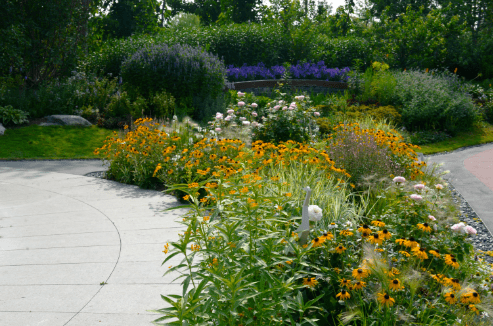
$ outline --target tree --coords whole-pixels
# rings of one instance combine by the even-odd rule
[[[166,17],[167,18],[175,16],[180,12],[192,14],[199,16],[201,23],[205,26],[209,26],[214,23],[218,20],[221,13],[221,0],[196,0],[193,2],[185,2],[181,0],[169,0],[165,3],[172,8],[167,12]]]
[[[372,2],[371,12],[374,17],[380,18],[380,17],[385,10],[387,16],[394,20],[401,15],[405,14],[408,6],[410,6],[413,11],[418,11],[421,6],[425,9],[421,12],[425,16],[433,9],[437,9],[437,4],[435,0],[370,0],[371,4]]]
[[[168,27],[174,30],[179,30],[183,28],[194,27],[198,27],[201,25],[200,18],[199,16],[193,14],[185,13],[182,12],[172,18],[168,24]]]
[[[13,72],[22,72],[23,77],[27,77],[27,84],[33,87],[48,79],[54,78],[69,74],[75,67],[77,63],[77,58],[81,55],[85,48],[87,32],[87,22],[91,5],[85,0],[4,0],[0,14],[0,76],[10,72],[12,66]]]

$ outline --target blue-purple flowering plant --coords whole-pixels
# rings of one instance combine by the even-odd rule
[[[351,68],[347,67],[341,69],[337,68],[327,68],[324,63],[324,61],[320,61],[316,64],[312,63],[304,63],[300,64],[298,60],[298,64],[290,66],[289,71],[290,74],[293,79],[308,79],[346,82]],[[273,79],[281,79],[286,71],[286,68],[282,66],[273,66],[269,68],[265,67],[264,63],[258,63],[257,66],[248,66],[245,64],[241,67],[235,67],[232,65],[227,66],[227,77],[230,82]]]

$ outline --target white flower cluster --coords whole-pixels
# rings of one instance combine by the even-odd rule
[[[477,230],[471,226],[467,225],[462,222],[455,224],[450,228],[454,231],[458,233],[464,234],[475,235],[477,234]]]

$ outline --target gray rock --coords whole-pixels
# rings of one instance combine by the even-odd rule
[[[6,129],[2,124],[1,122],[0,125],[0,136],[4,135],[4,133]]]
[[[40,123],[39,126],[59,126],[62,124],[56,123],[47,123],[43,122],[45,123]]]
[[[44,117],[48,119],[48,123],[51,123],[57,125],[77,125],[88,126],[92,126],[92,125],[89,121],[85,119],[80,116],[72,115],[53,115]],[[49,124],[44,124],[47,125]]]

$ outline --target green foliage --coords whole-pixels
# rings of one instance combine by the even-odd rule
[[[423,145],[435,143],[447,140],[447,139],[451,138],[451,136],[444,132],[438,131],[417,131],[419,132],[415,132],[409,133],[409,136],[407,137],[408,141],[409,142],[415,145]]]
[[[178,15],[176,15],[172,18],[168,24],[168,28],[173,32],[175,33],[180,31],[181,29],[186,28],[197,28],[201,26],[201,22],[199,16],[193,14],[180,12]]]
[[[320,137],[323,139],[331,135],[333,131],[333,128],[342,121],[342,117],[338,114],[334,114],[327,117],[316,118],[316,122],[319,129]]]
[[[135,94],[141,95],[146,98],[150,98],[151,94],[155,94],[164,90],[171,94],[177,99],[190,98],[196,96],[203,98],[209,97],[213,99],[220,96],[224,86],[226,69],[218,57],[205,52],[200,48],[176,44],[170,47],[164,44],[141,49],[123,63],[122,68],[122,76],[125,81],[125,89]],[[196,112],[194,118],[200,113]]]
[[[164,91],[154,95],[149,103],[153,106],[150,111],[149,116],[157,118],[169,118],[171,119],[175,112],[175,98],[171,95]]]
[[[52,78],[69,75],[77,63],[77,59],[85,45],[85,35],[83,31],[86,25],[89,13],[89,5],[79,1],[71,0],[31,1],[7,0],[2,2],[2,9],[0,13],[0,76],[8,74],[11,67],[13,73],[20,74],[27,77],[28,85],[36,87],[41,83]]]
[[[21,124],[28,121],[27,117],[29,114],[23,111],[18,109],[15,109],[11,106],[9,105],[4,107],[0,106],[0,118],[2,121],[3,126],[7,126],[13,123],[14,124]]]
[[[310,54],[310,58],[315,62],[323,60],[327,67],[336,67],[340,68],[353,66],[354,60],[359,60],[364,67],[368,67],[370,63],[371,53],[371,47],[369,42],[362,38],[356,37],[349,37],[332,39],[320,33],[317,37],[313,45],[315,47]]]

